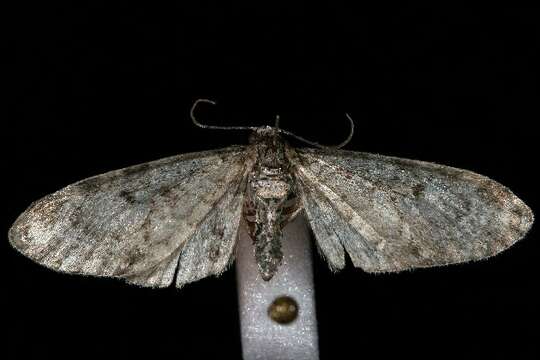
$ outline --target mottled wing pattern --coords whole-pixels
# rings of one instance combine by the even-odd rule
[[[142,286],[164,287],[171,284],[178,266],[177,285],[222,272],[231,259],[239,224],[247,174],[251,163],[246,147],[231,147],[219,150],[180,155],[103,174],[77,182],[32,204],[16,221],[9,233],[10,243],[22,253],[40,264],[59,271],[89,275],[118,277]]]
[[[507,248],[524,236],[533,223],[533,212],[507,188],[488,178],[469,171],[424,162],[364,153],[334,150],[304,149],[295,150],[289,149],[289,156],[295,167],[296,180],[301,193],[304,209],[316,237],[319,249],[328,261],[333,270],[344,268],[346,250],[354,265],[370,272],[393,272],[418,267],[425,267],[477,260],[494,255]]]

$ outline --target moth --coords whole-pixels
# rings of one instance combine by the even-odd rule
[[[237,234],[242,222],[246,224],[261,278],[268,281],[276,274],[282,261],[281,239],[283,227],[297,215],[303,212],[313,231],[318,250],[333,271],[343,269],[348,254],[354,265],[370,273],[398,271],[485,259],[504,250],[526,235],[534,220],[532,210],[508,189],[495,181],[470,171],[425,162],[358,152],[338,150],[352,138],[354,125],[349,116],[351,131],[346,141],[333,148],[320,146],[280,128],[277,121],[275,127],[226,127],[252,130],[249,145],[180,155],[129,167],[89,178],[68,186],[33,203],[15,222],[8,233],[12,247],[38,263],[61,272],[120,278],[141,286],[168,287],[174,280],[177,288],[210,275],[220,275],[233,260]],[[282,136],[291,136],[316,146],[311,148],[292,148]],[[203,128],[226,128],[201,124],[194,116],[196,105],[215,102],[201,98],[192,105],[191,116],[194,123]]]

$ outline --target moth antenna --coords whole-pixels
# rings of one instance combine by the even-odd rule
[[[190,116],[192,120],[195,125],[201,128],[208,129],[231,130],[256,130],[256,127],[238,126],[222,126],[208,125],[200,123],[196,118],[194,113],[197,106],[201,103],[207,103],[212,105],[216,105],[216,102],[208,99],[201,98],[196,100],[193,104],[190,111]]]
[[[320,148],[325,149],[339,149],[347,145],[351,140],[353,136],[354,132],[354,122],[348,113],[344,113],[349,121],[350,127],[350,131],[348,137],[344,141],[337,145],[322,145],[316,142],[310,141],[286,130],[281,129],[276,126],[276,129],[281,133],[292,137],[307,144]]]
[[[348,113],[345,113],[345,115],[349,121],[350,129],[348,137],[341,143],[338,145],[334,147],[338,149],[341,148],[345,146],[351,141],[354,134],[354,129],[355,127],[353,119],[352,119]]]

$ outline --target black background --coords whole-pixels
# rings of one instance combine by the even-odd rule
[[[175,154],[246,143],[246,132],[202,130],[193,126],[188,117],[189,107],[197,97],[211,98],[219,102],[216,108],[201,109],[200,116],[212,124],[257,126],[271,124],[276,113],[281,115],[283,127],[312,140],[330,144],[343,140],[349,128],[343,112],[347,112],[356,120],[357,132],[348,149],[421,159],[473,170],[505,184],[533,208],[538,210],[537,151],[538,135],[534,126],[539,117],[538,11],[531,8],[390,6],[353,8],[336,0],[320,6],[309,2],[253,2],[249,5],[216,4],[202,1],[163,4],[123,2],[77,2],[77,6],[49,2],[24,6],[7,15],[14,19],[9,35],[12,82],[7,83],[9,116],[3,120],[4,192],[4,232],[30,202],[82,178],[118,168]],[[315,268],[321,358],[451,357],[460,358],[531,358],[537,355],[533,326],[538,326],[537,270],[538,256],[537,230],[533,228],[528,237],[497,257],[481,262],[388,275],[370,275],[352,267],[333,275],[319,257]],[[203,280],[181,289],[142,289],[114,280],[57,274],[31,262],[10,248],[5,237],[1,247],[4,284],[3,328],[8,331],[3,351],[11,358],[111,358],[115,357],[241,358],[234,268],[221,277]]]

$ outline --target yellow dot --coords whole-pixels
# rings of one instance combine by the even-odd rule
[[[270,305],[268,309],[268,314],[271,319],[276,322],[282,324],[287,324],[293,322],[297,318],[298,314],[298,305],[295,300],[291,297],[287,296],[278,296]]]

